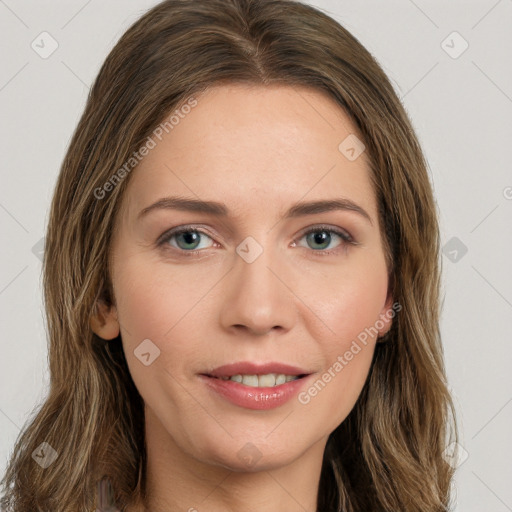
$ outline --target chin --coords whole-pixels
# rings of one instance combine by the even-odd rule
[[[269,445],[268,440],[264,443],[257,440],[251,441],[246,435],[243,441],[237,441],[233,440],[228,446],[224,447],[217,444],[211,451],[206,449],[201,450],[199,459],[204,463],[221,467],[233,472],[242,473],[253,473],[278,469],[287,466],[300,457],[300,456],[306,449],[296,449],[296,453],[291,450],[283,451],[282,444],[279,448],[270,443]],[[210,453],[206,460],[205,453]]]

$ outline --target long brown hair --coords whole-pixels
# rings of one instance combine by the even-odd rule
[[[292,0],[166,0],[149,11],[128,29],[106,59],[96,79],[62,165],[50,210],[43,266],[43,281],[49,343],[50,393],[18,437],[4,480],[3,509],[10,511],[82,511],[94,509],[98,482],[108,476],[119,509],[144,498],[145,455],[143,402],[129,374],[120,339],[105,342],[92,333],[89,320],[99,301],[112,302],[109,253],[115,218],[134,166],[126,167],[161,122],[212,87],[227,83],[307,87],[326,93],[349,115],[366,144],[390,274],[390,291],[402,307],[385,342],[377,344],[369,375],[355,408],[328,439],[320,478],[318,512],[445,511],[449,505],[453,468],[443,459],[443,449],[458,438],[454,407],[447,386],[439,327],[440,252],[437,212],[424,156],[404,109],[386,75],[368,51],[343,27],[318,9]],[[57,458],[45,469],[31,455],[45,443],[57,452]]]

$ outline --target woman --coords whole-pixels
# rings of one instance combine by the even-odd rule
[[[447,388],[439,330],[439,238],[436,209],[423,155],[406,114],[383,71],[359,42],[334,20],[312,7],[288,0],[166,0],[147,13],[124,34],[102,66],[63,163],[51,207],[44,262],[44,286],[49,336],[51,390],[39,413],[19,438],[3,482],[5,510],[87,510],[166,511],[170,510],[403,511],[448,511],[453,470],[442,453],[457,437],[453,405]]]

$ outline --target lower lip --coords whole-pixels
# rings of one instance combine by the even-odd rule
[[[235,405],[246,408],[256,410],[267,410],[279,407],[287,402],[297,395],[300,389],[313,373],[302,378],[272,387],[255,387],[247,386],[237,382],[229,380],[224,380],[204,375],[199,375],[199,377],[208,387],[228,400]]]

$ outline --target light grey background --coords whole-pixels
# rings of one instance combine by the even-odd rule
[[[512,0],[434,1],[419,0],[367,1],[316,0],[310,3],[326,11],[352,32],[376,57],[393,82],[410,115],[428,159],[440,212],[443,245],[447,244],[443,258],[443,308],[442,329],[449,380],[458,406],[463,448],[469,457],[458,467],[456,485],[459,512],[512,511],[512,441],[510,435],[512,420],[512,271],[512,221]],[[88,89],[110,49],[129,26],[156,1],[142,0],[107,2],[79,0],[0,0],[0,38],[2,63],[0,67],[1,157],[0,221],[1,225],[0,305],[2,331],[0,365],[0,470],[3,474],[7,458],[20,430],[46,392],[48,382],[46,342],[41,295],[41,240],[44,235],[50,201],[58,171],[71,136],[85,104]],[[57,50],[45,60],[31,47],[32,41],[40,51],[51,48],[48,36],[39,36],[45,30],[58,42]]]

